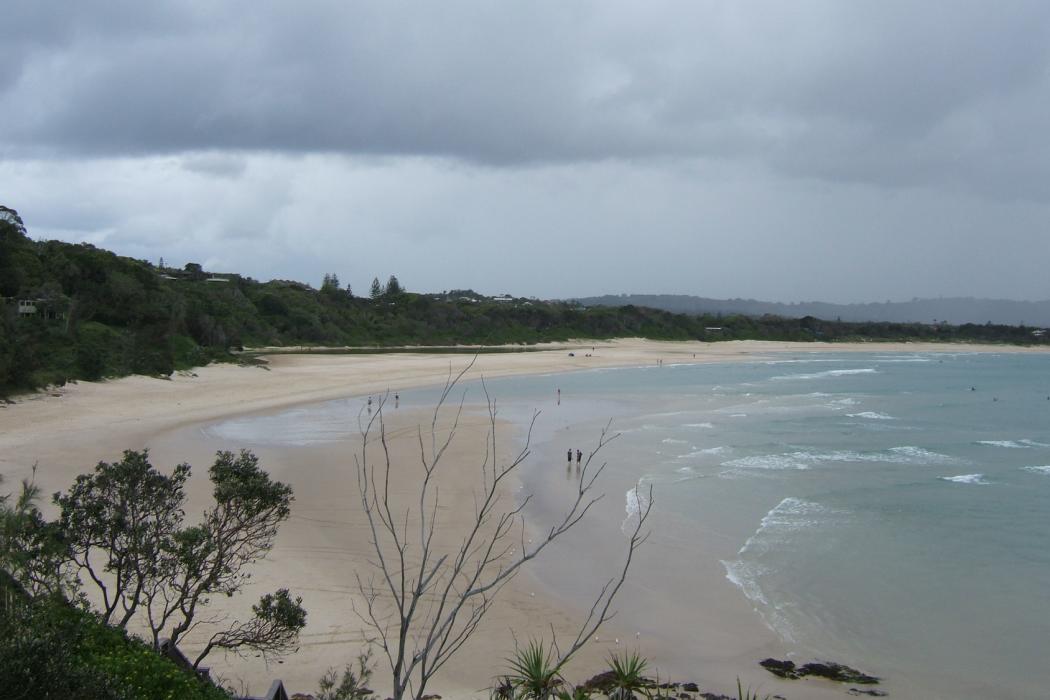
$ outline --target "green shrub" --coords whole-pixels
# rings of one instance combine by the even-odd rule
[[[6,688],[8,698],[34,700],[76,698],[80,700],[229,700],[229,696],[218,688],[180,669],[172,662],[154,652],[150,646],[100,622],[94,615],[72,606],[63,600],[42,598],[15,608],[0,619],[0,687]]]

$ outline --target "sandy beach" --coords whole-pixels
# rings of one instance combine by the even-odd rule
[[[235,416],[267,413],[338,398],[371,395],[439,384],[471,362],[471,356],[405,352],[379,355],[285,354],[269,356],[266,367],[213,365],[167,379],[133,377],[98,383],[79,383],[24,397],[0,408],[0,471],[9,490],[36,467],[36,481],[46,495],[64,489],[99,460],[118,460],[122,450],[149,448],[155,465],[165,469],[183,461],[195,466],[187,513],[199,513],[210,497],[206,473],[216,449],[240,449],[204,432],[201,426]],[[260,659],[209,658],[215,673],[237,687],[259,694],[278,676],[292,692],[315,692],[317,678],[329,667],[351,663],[366,639],[353,609],[361,607],[354,574],[367,572],[370,545],[357,497],[353,456],[360,448],[360,439],[344,443],[256,449],[263,467],[275,478],[292,484],[296,496],[291,519],[286,523],[268,560],[259,565],[245,594],[221,605],[229,616],[243,615],[260,593],[286,586],[302,597],[310,617],[299,651],[280,664],[265,668]],[[717,344],[630,340],[564,343],[527,352],[479,354],[468,378],[568,372],[594,368],[699,362],[736,362],[821,352],[1039,352],[1028,347],[883,343],[832,344],[743,341]],[[429,689],[433,693],[483,696],[515,645],[512,633],[521,641],[554,628],[563,638],[574,631],[579,619],[555,598],[544,594],[527,575],[509,585],[481,629]],[[490,423],[481,412],[471,410],[462,417],[453,448],[446,456],[438,547],[454,547],[473,510],[473,489],[477,487]],[[697,652],[696,674],[688,679],[724,693],[734,681],[739,663],[753,664],[763,652],[777,650],[768,633],[719,627],[717,610],[704,619],[712,628]],[[394,463],[406,466],[395,486],[401,498],[412,493],[418,471],[417,427],[429,423],[429,414],[416,410],[386,411]],[[628,637],[613,621],[580,656],[570,676],[577,680],[598,669],[616,639]],[[514,426],[500,425],[500,459],[507,459],[520,447],[513,442]],[[788,697],[841,697],[842,689],[813,684]],[[714,606],[736,616],[747,613],[746,601],[732,593]],[[763,683],[764,692],[782,692],[756,665],[743,681]],[[502,496],[508,508],[517,496],[511,485]],[[746,649],[727,658],[719,655],[719,648]],[[748,638],[730,645],[728,638],[739,634]],[[722,663],[732,670],[714,677]],[[201,635],[185,644],[191,651]],[[381,672],[376,687],[385,688]],[[705,543],[716,551],[722,543]]]

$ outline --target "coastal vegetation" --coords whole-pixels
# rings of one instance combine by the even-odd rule
[[[318,290],[305,283],[284,280],[258,281],[232,272],[213,273],[192,262],[178,269],[124,257],[88,244],[32,240],[14,209],[0,208],[0,371],[0,396],[73,380],[90,380],[134,374],[162,376],[218,360],[244,360],[239,351],[246,347],[385,347],[525,344],[581,338],[600,339],[635,337],[664,340],[917,341],[1047,344],[1050,338],[1028,327],[981,324],[850,322],[804,317],[672,313],[636,305],[586,307],[575,302],[485,296],[467,289],[432,294],[411,292],[393,275],[385,285],[374,279],[367,297],[355,296],[334,272],[325,275]]]
[[[215,687],[203,681],[202,661],[216,649],[238,654],[251,652],[276,659],[294,650],[307,617],[300,600],[284,589],[263,595],[246,620],[228,621],[207,613],[210,597],[237,595],[247,580],[250,566],[270,550],[280,524],[288,518],[292,496],[290,486],[271,480],[250,452],[220,452],[209,472],[215,501],[197,524],[184,524],[184,487],[191,468],[183,463],[166,475],[150,464],[147,452],[126,451],[121,462],[99,463],[92,473],[80,475],[69,490],[53,497],[60,516],[48,521],[37,505],[38,489],[28,480],[12,504],[8,495],[0,505],[0,624],[3,628],[0,673],[4,688],[29,688],[27,697],[59,697],[62,683],[95,690],[74,695],[93,698],[226,697]],[[168,658],[184,635],[204,620],[216,629],[193,661],[182,656],[184,669],[174,666]],[[136,630],[147,630],[141,639],[127,633],[133,622]]]

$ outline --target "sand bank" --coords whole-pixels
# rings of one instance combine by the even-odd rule
[[[165,380],[135,377],[100,383],[81,383],[30,397],[0,409],[0,471],[11,485],[38,465],[37,482],[47,494],[67,488],[74,478],[100,460],[116,460],[124,449],[149,447],[158,467],[188,461],[196,467],[188,512],[197,513],[208,500],[206,469],[215,450],[243,447],[222,443],[201,431],[200,426],[232,416],[275,411],[297,405],[442,383],[471,360],[469,356],[405,353],[377,355],[274,355],[266,368],[215,365]],[[357,501],[352,455],[361,445],[352,440],[336,444],[256,449],[264,466],[274,477],[294,485],[296,499],[291,520],[286,524],[268,561],[262,564],[247,595],[226,603],[230,615],[244,614],[258,594],[284,585],[302,595],[310,615],[301,650],[282,665],[265,669],[258,659],[215,661],[216,672],[230,680],[249,679],[248,690],[262,692],[272,677],[282,677],[294,691],[311,691],[324,669],[351,661],[363,642],[354,574],[367,570],[369,541]],[[470,378],[561,372],[593,368],[671,363],[744,361],[820,352],[1032,352],[1027,347],[914,344],[822,344],[742,341],[711,344],[621,340],[562,344],[538,351],[479,355]],[[513,647],[512,630],[522,639],[555,627],[564,635],[575,628],[575,616],[524,576],[513,582],[476,637],[449,666],[433,691],[458,694],[487,687]],[[442,512],[449,520],[439,533],[439,545],[453,547],[472,508],[472,488],[476,485],[489,423],[477,414],[465,416],[448,462]],[[708,681],[723,662],[728,675],[709,687],[725,691],[743,663],[749,667],[769,645],[768,635],[713,623],[696,655],[718,661],[698,664],[697,677],[682,679]],[[400,463],[417,465],[414,427],[429,421],[419,412],[390,413],[394,458]],[[581,667],[596,669],[616,638],[628,636],[612,624],[581,657]],[[738,634],[751,635],[734,658],[719,658],[718,649]],[[740,620],[741,598],[734,593],[712,604],[734,610],[732,620]],[[770,691],[779,689],[759,671],[752,676]],[[826,689],[807,687],[804,692],[815,698]],[[410,489],[414,478],[411,473],[398,485]]]

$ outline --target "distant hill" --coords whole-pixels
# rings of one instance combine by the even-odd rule
[[[1050,327],[1050,300],[1034,302],[963,297],[928,299],[915,299],[905,302],[842,304],[819,302],[802,302],[789,304],[748,299],[715,299],[683,295],[624,294],[579,298],[574,300],[585,306],[613,306],[634,305],[666,310],[676,313],[728,315],[741,314],[751,316],[775,315],[790,318],[812,317],[829,321],[915,323],[981,324],[985,323]]]
[[[31,240],[17,212],[0,206],[0,396],[76,379],[94,380],[131,374],[162,376],[211,361],[240,359],[238,350],[246,346],[362,346],[375,347],[527,344],[545,341],[639,337],[664,340],[707,340],[759,339],[800,341],[905,340],[1047,344],[1050,336],[1027,326],[931,323],[933,313],[921,316],[924,323],[821,321],[801,306],[765,305],[755,302],[726,302],[705,314],[691,297],[614,297],[589,308],[573,302],[485,296],[468,289],[432,294],[407,292],[393,276],[385,286],[376,280],[368,297],[352,296],[334,274],[326,274],[319,289],[298,281],[276,280],[261,282],[230,272],[211,272],[192,262],[178,269],[129,258],[86,244]],[[670,300],[678,302],[673,311],[652,308]],[[821,310],[819,315],[834,318],[845,313]]]

